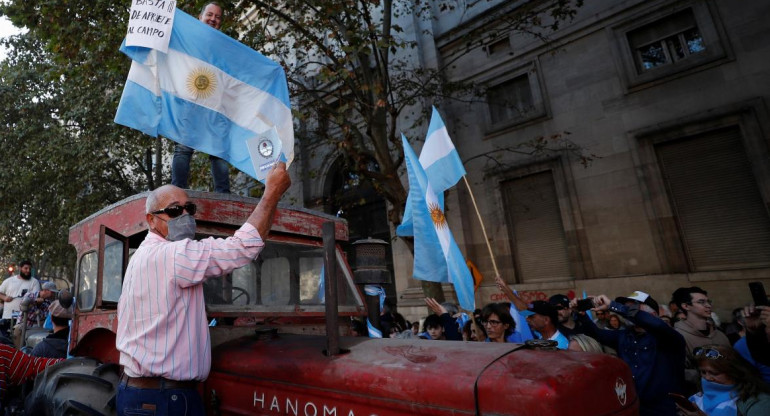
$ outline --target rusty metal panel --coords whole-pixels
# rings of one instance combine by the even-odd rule
[[[389,415],[394,414],[441,415],[475,414],[477,402],[483,414],[514,415],[568,414],[572,416],[637,414],[637,400],[629,368],[621,361],[611,356],[561,351],[525,351],[516,344],[503,344],[436,341],[356,338],[342,337],[339,346],[349,352],[333,357],[322,355],[326,340],[320,337],[281,334],[273,338],[259,339],[255,336],[227,342],[214,350],[211,375],[206,382],[206,401],[210,414],[217,410],[211,406],[212,391],[216,391],[218,410],[223,414],[278,414],[293,413],[294,403],[301,406],[298,414],[304,414],[305,406],[323,415],[323,406],[336,409],[337,414]],[[625,386],[625,404],[621,404],[614,386],[619,378]],[[478,395],[473,391],[478,379]],[[586,382],[596,383],[587,390]]]
[[[131,236],[146,230],[145,203],[148,193],[142,193],[122,200],[99,211],[71,227],[69,233],[69,241],[76,249],[79,255],[90,249],[95,249],[98,245],[99,227],[103,225],[124,236]],[[259,201],[259,199],[204,192],[188,191],[188,195],[199,207],[196,217],[196,221],[223,231],[223,234],[232,234],[236,228],[244,223]],[[276,232],[299,235],[321,240],[321,229],[324,222],[331,221],[335,222],[335,239],[339,241],[347,241],[349,237],[346,220],[322,213],[301,208],[284,205],[279,205],[271,231]]]

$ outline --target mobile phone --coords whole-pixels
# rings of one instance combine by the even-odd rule
[[[685,397],[679,394],[673,393],[667,393],[675,402],[678,405],[686,411],[690,412],[698,410],[698,407],[694,403],[690,401]]]
[[[750,282],[749,287],[755,306],[770,306],[766,292],[762,282]]]
[[[593,302],[593,298],[589,298],[585,299],[581,299],[577,301],[577,307],[578,311],[586,311],[595,307],[594,303]]]
[[[21,296],[19,297],[23,297],[28,293],[28,289],[23,289],[21,293]]]

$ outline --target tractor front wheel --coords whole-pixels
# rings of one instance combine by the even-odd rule
[[[74,415],[112,416],[116,415],[115,401],[120,375],[119,364],[103,364],[93,358],[74,358],[62,362],[48,368],[36,377],[32,391],[27,397],[25,404],[25,415],[61,416]]]

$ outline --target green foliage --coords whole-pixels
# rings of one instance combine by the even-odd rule
[[[125,33],[130,0],[6,0],[0,4],[0,13],[29,32],[5,41],[13,49],[0,67],[0,145],[6,166],[0,173],[0,259],[28,257],[53,269],[72,271],[75,257],[67,243],[68,227],[109,203],[168,181],[168,165],[159,177],[152,166],[171,146],[112,122],[131,61],[117,51]],[[296,104],[294,114],[310,127],[308,136],[299,140],[322,140],[340,150],[351,173],[368,180],[374,190],[389,200],[395,208],[389,219],[399,223],[406,193],[398,175],[404,158],[398,133],[413,126],[399,124],[407,120],[417,126],[424,120],[419,113],[427,102],[460,96],[459,91],[473,91],[473,86],[448,84],[442,81],[442,68],[421,68],[414,38],[404,33],[413,16],[429,20],[432,2],[401,0],[248,0],[220,2],[227,10],[222,31],[283,62]],[[549,30],[572,13],[581,0],[557,0],[533,13],[528,10],[505,17],[511,21],[495,30],[521,32],[541,36],[537,29]],[[198,158],[192,173],[191,186],[208,188],[208,160]],[[176,5],[194,16],[207,1],[182,0]],[[471,32],[467,45],[490,40],[488,34]],[[239,19],[249,11],[256,11],[257,18]]]

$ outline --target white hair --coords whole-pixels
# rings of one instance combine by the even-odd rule
[[[175,188],[182,189],[170,184],[166,184],[150,192],[146,199],[145,209],[147,214],[163,208],[158,206],[160,200],[160,196],[162,195],[170,189]]]

